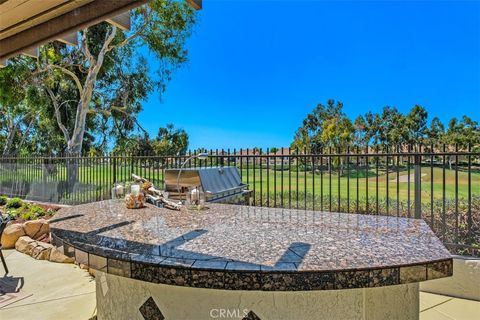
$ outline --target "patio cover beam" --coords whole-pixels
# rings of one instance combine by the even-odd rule
[[[37,58],[39,55],[39,48],[37,47],[33,48],[32,48],[22,51],[22,54],[30,57]]]
[[[64,14],[56,17],[37,25],[33,28],[26,29],[9,37],[0,40],[0,61],[37,47],[47,42],[62,38],[72,33],[116,16],[148,2],[148,0],[117,0],[113,1],[95,0]]]
[[[116,16],[106,20],[109,23],[119,28],[124,31],[126,31],[130,30],[131,23],[130,16],[130,12],[128,11]]]
[[[60,37],[62,38],[55,39],[58,41],[69,45],[76,46],[78,45],[78,41],[77,32],[75,32],[70,34]]]
[[[196,10],[201,10],[202,8],[202,0],[186,0],[189,5]]]

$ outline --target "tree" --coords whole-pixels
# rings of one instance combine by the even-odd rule
[[[365,116],[366,129],[365,134],[366,135],[365,139],[367,146],[371,141],[376,146],[379,142],[379,130],[380,132],[379,123],[380,125],[379,115],[373,113],[369,111]]]
[[[480,141],[480,128],[478,122],[464,115],[460,121],[456,118],[452,118],[449,123],[448,128],[445,135],[445,142],[453,146],[456,145],[460,149],[466,150],[469,145],[474,146],[478,145]]]
[[[354,138],[354,127],[350,120],[344,116],[340,118],[333,118],[329,119],[323,123],[321,136],[321,140],[325,147],[331,147],[335,150],[340,151],[345,151],[348,146],[350,145]]]
[[[416,104],[407,115],[405,118],[405,126],[407,133],[407,142],[412,145],[416,148],[423,143],[426,135],[428,131],[427,122],[428,114],[425,108]]]
[[[431,121],[429,128],[427,131],[427,142],[435,148],[435,147],[439,148],[442,143],[445,143],[445,128],[443,124],[438,117],[434,117]]]
[[[308,129],[304,127],[299,127],[295,133],[293,141],[290,146],[293,149],[304,150],[304,148],[308,152],[314,153],[318,151],[316,147],[312,147],[311,142],[311,138],[309,134]]]
[[[470,145],[473,148],[478,148],[480,143],[480,127],[478,122],[465,115],[464,115],[461,122],[462,128],[462,138],[459,144],[460,149],[467,150]]]
[[[354,127],[350,120],[346,116],[335,118],[331,118],[323,122],[321,137],[321,141],[322,141],[325,147],[330,147],[334,150],[340,153],[345,152],[348,146],[350,146],[354,138]],[[334,161],[339,162],[340,168],[340,174],[343,174],[343,165],[345,160],[344,157],[333,158]]]
[[[360,115],[355,119],[355,120],[353,124],[355,133],[354,136],[354,145],[359,146],[367,145],[369,140],[368,133],[368,129],[367,124],[364,117]]]
[[[16,64],[0,73],[0,140],[2,147],[1,151],[3,155],[14,155],[18,153],[29,138],[32,129],[38,117],[37,110],[35,110],[33,103],[41,104],[43,102],[31,80],[31,71],[32,65],[27,62],[23,64]],[[16,58],[16,61],[23,60],[23,58]]]
[[[318,104],[311,114],[310,112],[303,121],[302,126],[296,131],[292,145],[292,148],[297,148],[301,150],[305,148],[309,153],[319,153],[325,145],[325,141],[322,137],[322,131],[325,122],[334,119],[341,119],[346,117],[343,111],[343,103],[339,101],[335,103],[335,100],[331,99],[327,101],[327,105]]]
[[[296,132],[291,146],[300,149],[305,148],[313,153],[318,152],[325,147],[331,147],[338,151],[344,151],[347,146],[354,146],[361,148],[371,145],[378,149],[386,151],[388,147],[404,147],[408,145],[413,145],[417,151],[422,144],[429,144],[438,149],[442,144],[446,144],[452,152],[456,144],[459,149],[466,150],[470,144],[473,151],[480,149],[480,127],[477,121],[465,116],[460,120],[453,117],[450,121],[447,130],[439,118],[434,117],[431,121],[429,126],[427,122],[428,114],[424,107],[416,105],[405,115],[400,112],[395,107],[385,106],[380,114],[374,113],[370,111],[363,115],[358,116],[352,124],[343,111],[341,102],[336,103],[332,100],[328,100],[326,107],[320,104],[303,120],[303,124]],[[450,168],[453,157],[449,158]]]
[[[71,156],[81,155],[89,120],[97,133],[100,129],[105,136],[118,134],[121,138],[136,125],[136,115],[141,109],[140,101],[144,99],[154,90],[162,93],[173,71],[186,60],[187,52],[184,48],[185,40],[189,36],[194,20],[193,10],[185,3],[168,0],[154,0],[133,11],[133,31],[126,33],[120,31],[114,26],[104,22],[81,31],[81,41],[79,47],[68,47],[54,43],[42,47],[36,75],[51,100],[54,117],[66,143],[65,152]],[[138,49],[145,46],[160,62],[156,75],[147,70],[148,64]],[[76,162],[67,167],[69,184],[76,183],[77,167]],[[65,118],[61,114],[66,107],[74,110],[74,117]]]
[[[164,156],[168,156],[181,155],[186,153],[188,146],[188,135],[185,130],[181,129],[175,129],[174,124],[167,124],[166,127],[159,128],[157,136],[152,144],[156,155]]]
[[[343,103],[330,99],[325,106],[319,103],[316,107],[303,121],[303,125],[296,131],[294,140],[291,146],[300,150],[304,149],[308,152],[315,153],[320,153],[323,148],[333,148],[335,151],[342,152],[346,151],[347,147],[351,146],[355,139],[355,127],[343,111]],[[339,163],[341,173],[343,170],[343,157],[339,162],[337,157],[333,160]],[[305,161],[305,159],[300,159],[300,161]],[[329,161],[328,165],[331,165]]]
[[[406,128],[406,118],[395,107],[385,106],[383,110],[382,114],[376,118],[379,138],[379,147],[385,148],[389,146],[396,146],[401,145],[407,142],[405,137],[407,129]]]
[[[147,132],[143,132],[143,134],[133,135],[119,139],[118,139],[113,151],[114,154],[127,154],[133,156],[154,155],[154,149],[151,140]]]

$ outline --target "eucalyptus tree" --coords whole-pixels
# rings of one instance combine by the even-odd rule
[[[364,119],[365,125],[364,127],[365,135],[364,139],[366,147],[370,144],[376,145],[379,143],[380,135],[379,133],[381,129],[380,128],[380,116],[370,111],[369,111],[365,114]]]
[[[385,106],[382,113],[377,119],[378,123],[379,139],[380,146],[384,149],[388,147],[398,146],[404,144],[408,141],[405,137],[407,132],[406,125],[406,118],[395,107]]]
[[[64,139],[66,155],[74,157],[80,155],[84,146],[86,131],[90,130],[90,135],[103,134],[102,144],[106,146],[108,137],[123,137],[137,125],[136,116],[141,109],[141,103],[153,90],[161,94],[165,89],[166,84],[171,78],[173,71],[186,61],[187,57],[185,42],[191,32],[195,19],[194,11],[186,3],[167,0],[154,0],[132,11],[132,31],[123,32],[115,26],[104,22],[80,31],[80,44],[75,47],[66,46],[55,43],[42,47],[37,67],[36,76],[51,100],[53,115]],[[75,162],[67,168],[70,185],[75,182],[78,169]],[[150,66],[145,56],[146,52],[155,59],[155,65]]]
[[[432,149],[439,149],[442,144],[446,142],[445,138],[446,138],[445,134],[446,134],[444,125],[440,120],[438,117],[434,117],[431,121],[429,127],[427,131],[427,138],[426,140],[428,144],[432,146]]]
[[[355,130],[354,137],[354,145],[356,146],[360,146],[367,145],[368,143],[369,138],[367,132],[368,134],[368,129],[367,124],[364,117],[360,114],[354,121],[353,125]]]
[[[306,149],[307,152],[316,153],[320,153],[326,148],[331,148],[336,151],[345,152],[347,147],[352,145],[354,141],[354,135],[355,129],[352,123],[347,117],[343,110],[343,102],[331,99],[327,101],[326,105],[318,104],[312,112],[308,114],[303,121],[302,125],[295,133],[294,140],[291,146],[300,150]],[[343,171],[343,157],[339,157],[342,159],[334,158],[333,161],[339,164],[340,171]],[[306,159],[301,158],[300,161],[306,165]],[[327,163],[330,168],[330,161]]]
[[[128,137],[124,137],[117,139],[115,147],[113,149],[113,154],[118,154],[116,155],[124,154],[132,156],[150,155],[154,155],[154,150],[152,145],[152,141],[149,136],[148,132],[142,132],[138,134],[129,135]]]
[[[189,139],[187,132],[183,129],[175,128],[173,124],[167,124],[166,127],[159,128],[158,132],[157,137],[153,140],[152,145],[156,155],[164,156],[183,155],[186,153],[188,147]]]
[[[31,137],[31,133],[35,124],[38,119],[38,112],[37,107],[45,102],[39,90],[35,87],[31,77],[34,66],[28,59],[20,58],[16,58],[11,67],[3,69],[0,75],[0,140],[2,147],[0,152],[4,155],[17,155],[22,148]]]
[[[325,138],[322,135],[324,128],[324,123],[332,119],[340,119],[346,117],[343,111],[343,103],[332,99],[328,100],[326,105],[318,104],[313,111],[306,116],[302,123],[302,125],[295,133],[294,140],[291,146],[294,148],[302,149],[306,148],[308,152],[319,153],[321,149],[327,146]],[[332,144],[328,144],[328,146],[332,146]]]
[[[460,150],[468,150],[469,147],[473,149],[473,151],[478,151],[480,148],[480,127],[478,122],[474,120],[469,117],[464,115],[459,121],[457,118],[452,118],[449,122],[448,126],[444,135],[444,140],[451,152],[452,151],[458,148]],[[449,156],[448,161],[450,169],[452,169],[452,165],[454,160],[454,156]]]
[[[419,105],[415,105],[405,117],[405,127],[408,139],[407,142],[417,148],[423,143],[427,134],[428,130],[427,122],[428,114],[425,108]]]
[[[338,116],[328,119],[322,123],[322,129],[320,138],[324,146],[332,149],[339,153],[346,152],[347,148],[351,145],[354,140],[354,134],[355,130],[354,126],[350,120],[344,114],[339,114]],[[345,159],[345,157],[336,157],[332,160],[339,165],[340,174],[343,174],[343,170]],[[330,158],[328,163],[330,167]]]

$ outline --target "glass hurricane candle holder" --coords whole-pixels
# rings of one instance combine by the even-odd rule
[[[114,183],[111,192],[111,199],[114,200],[119,200],[124,198],[125,196],[125,185],[122,183]]]
[[[127,194],[125,198],[126,207],[129,209],[134,209],[143,208],[145,205],[145,197],[143,193],[141,192],[136,196],[132,194]]]
[[[145,196],[140,185],[136,183],[133,183],[129,185],[129,192],[125,197],[126,208],[132,209],[143,208],[145,205]]]
[[[141,186],[138,184],[131,184],[130,189],[130,194],[134,196],[138,196],[140,194],[141,190]]]
[[[199,210],[204,208],[205,204],[205,200],[206,200],[204,191],[201,187],[197,186],[198,187],[189,188],[188,192],[186,194],[186,205],[193,208],[199,209]]]

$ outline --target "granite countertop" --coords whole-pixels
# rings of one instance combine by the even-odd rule
[[[452,260],[450,254],[424,221],[404,218],[355,214],[335,213],[216,204],[208,204],[209,209],[201,211],[184,209],[179,212],[148,205],[141,209],[126,209],[123,201],[103,201],[61,209],[51,221],[54,244],[63,248],[67,255],[74,256],[79,263],[89,264],[93,268],[119,275],[152,282],[195,287],[250,290],[319,290],[370,287],[416,282],[450,276],[452,272]]]

